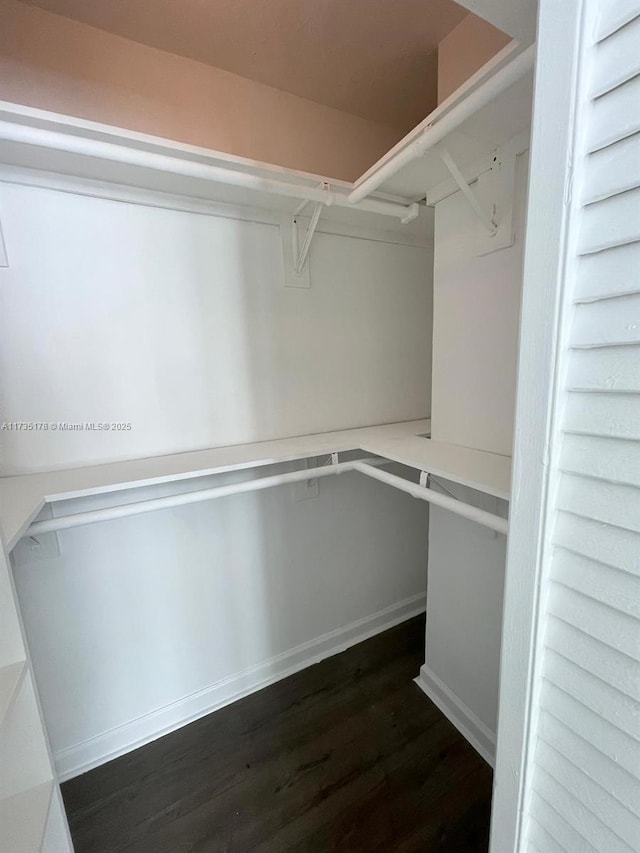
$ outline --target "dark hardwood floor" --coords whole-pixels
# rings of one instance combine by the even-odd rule
[[[441,853],[479,853],[487,850],[492,778],[490,769],[412,681],[424,659],[424,620],[419,617],[263,690],[63,785],[62,790],[77,853],[197,853],[285,853],[328,853],[341,850],[351,853],[434,851]]]

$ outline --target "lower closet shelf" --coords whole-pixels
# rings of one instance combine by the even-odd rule
[[[361,449],[363,442],[374,437],[418,435],[429,431],[430,420],[420,420],[286,438],[247,444],[217,447],[162,456],[143,458],[48,472],[0,478],[0,522],[7,550],[12,549],[46,502],[124,490],[297,460],[339,452],[346,452]]]
[[[7,853],[38,853],[41,849],[53,791],[53,781],[49,781],[35,787],[19,793],[0,801],[0,826],[2,826],[2,837],[5,844]]]
[[[414,436],[372,436],[362,443],[363,450],[410,467],[477,490],[508,501],[510,494],[511,458],[487,452],[412,435]]]
[[[387,461],[396,462],[427,474],[431,474],[505,500],[509,499],[511,460],[507,457],[424,438],[431,422],[425,420],[222,448],[48,473],[6,478],[0,481],[0,517],[9,549],[25,534],[34,535],[166,508],[280,485],[285,482],[355,470],[504,533],[508,530],[506,520],[451,498],[436,497],[422,477],[419,486],[392,474],[380,471],[377,466]],[[311,468],[254,479],[244,483],[194,490],[188,493],[133,503],[31,522],[46,503],[87,495],[126,490],[147,485],[201,477],[213,474],[323,456],[326,460]],[[338,453],[347,451],[362,451],[374,454],[381,459],[338,462]]]

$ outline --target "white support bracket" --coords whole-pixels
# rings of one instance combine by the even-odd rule
[[[309,268],[307,261],[312,241],[318,225],[323,206],[330,206],[334,203],[335,195],[331,191],[330,185],[326,182],[314,190],[323,190],[323,199],[314,201],[304,200],[296,208],[292,214],[285,214],[281,221],[280,229],[283,253],[285,287],[307,289],[311,287]],[[301,247],[299,237],[300,219],[307,206],[313,203],[314,207]]]
[[[299,247],[298,218],[299,214],[294,214],[292,218],[292,238],[293,264],[295,275],[301,275],[304,266],[307,259],[313,237],[319,220],[323,205],[323,202],[316,202],[313,211],[309,225],[307,227],[302,247]]]
[[[447,168],[455,182],[484,226],[492,237],[496,235],[498,230],[498,226],[491,216],[486,212],[447,149],[443,147],[439,147],[438,152],[443,162]]]
[[[284,214],[280,222],[280,229],[284,266],[283,274],[284,286],[288,288],[307,289],[311,287],[308,259],[313,238],[316,232],[323,207],[342,206],[342,195],[333,191],[329,182],[324,182],[313,189],[313,198],[302,200],[291,214]],[[389,207],[395,210],[402,224],[408,224],[419,216],[421,205],[417,203],[407,205],[379,199],[368,199],[367,203],[369,212],[387,212]],[[309,204],[315,205],[300,246],[300,220]]]

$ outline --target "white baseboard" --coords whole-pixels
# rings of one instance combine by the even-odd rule
[[[420,594],[388,607],[374,614],[323,635],[202,689],[126,723],[54,753],[54,759],[59,781],[65,781],[154,740],[279,680],[346,649],[425,611],[426,595]]]
[[[496,738],[494,733],[479,719],[463,701],[447,687],[435,673],[426,664],[421,667],[420,674],[415,682],[487,762],[494,768]]]

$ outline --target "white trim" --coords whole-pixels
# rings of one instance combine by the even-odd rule
[[[54,758],[59,780],[65,781],[126,753],[293,674],[420,614],[425,611],[426,597],[422,592],[345,626],[332,631],[215,683],[199,691],[84,741],[56,752]]]
[[[442,712],[476,750],[486,762],[493,767],[495,759],[495,735],[453,691],[425,664],[420,668],[420,674],[414,681],[420,688]]]
[[[555,481],[553,476],[557,451],[557,386],[563,331],[563,292],[572,191],[572,172],[576,133],[576,86],[581,48],[583,2],[562,4],[552,0],[541,0],[539,9],[538,48],[535,77],[529,191],[527,215],[512,480],[512,496],[505,579],[496,762],[492,816],[490,853],[518,853],[524,849],[524,831],[536,696],[541,686],[538,669],[542,640],[539,623],[539,610],[544,591],[544,567],[550,554],[551,503]]]

